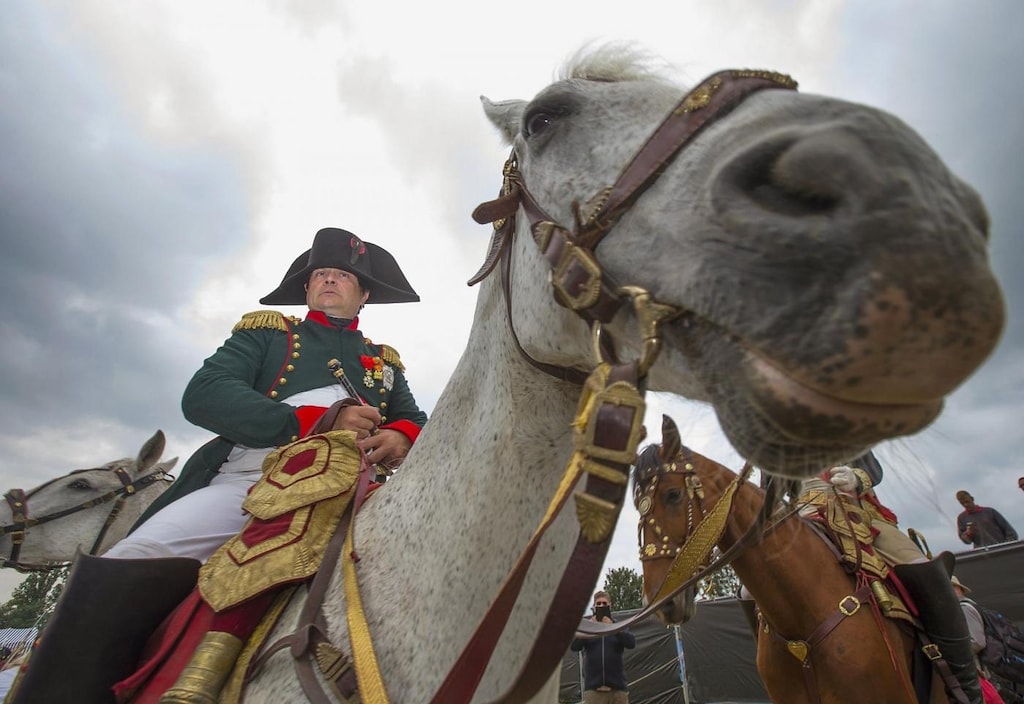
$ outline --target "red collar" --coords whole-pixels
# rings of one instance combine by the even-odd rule
[[[335,327],[328,319],[326,315],[323,311],[317,311],[311,310],[307,313],[306,320],[330,327]],[[358,330],[358,325],[359,319],[357,315],[352,321],[350,325],[346,329],[355,331]]]

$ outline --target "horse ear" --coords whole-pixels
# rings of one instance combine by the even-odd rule
[[[515,136],[519,131],[519,123],[526,101],[522,100],[508,100],[496,102],[490,100],[485,96],[481,96],[481,102],[486,116],[493,125],[499,130],[507,145],[511,146]]]
[[[671,417],[663,413],[662,422],[662,441],[660,446],[659,455],[662,462],[667,462],[673,459],[680,453],[682,445],[677,426]]]
[[[143,445],[137,458],[137,463],[141,469],[147,469],[156,462],[157,462],[165,449],[166,439],[164,433],[158,429],[154,435]]]

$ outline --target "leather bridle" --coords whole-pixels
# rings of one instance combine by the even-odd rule
[[[472,286],[487,277],[501,259],[508,322],[520,354],[534,367],[557,378],[585,385],[580,406],[589,405],[586,427],[575,440],[586,477],[585,489],[575,496],[581,532],[539,634],[515,682],[496,702],[511,704],[534,696],[569,645],[603,564],[642,433],[646,377],[661,348],[660,324],[686,314],[683,309],[658,303],[641,287],[618,284],[601,266],[594,251],[613,226],[694,137],[753,93],[765,89],[796,89],[796,82],[787,76],[769,71],[727,70],[708,77],[677,104],[621,172],[614,184],[602,189],[584,203],[572,203],[573,225],[569,229],[552,218],[531,194],[520,171],[515,149],[503,167],[503,186],[499,198],[480,205],[472,215],[479,224],[493,223],[494,231],[484,263],[468,283]],[[582,318],[591,328],[597,365],[592,373],[545,363],[530,356],[520,344],[513,325],[509,270],[516,215],[521,207],[527,219],[531,234],[551,268],[551,280],[556,300]],[[544,524],[521,556],[432,702],[469,703],[492,655],[528,569]],[[609,322],[626,303],[631,301],[639,322],[641,353],[637,360],[618,361],[612,341],[602,336],[601,325]]]
[[[3,495],[11,512],[11,523],[0,526],[0,536],[11,535],[12,546],[10,557],[0,557],[0,567],[12,567],[20,571],[46,571],[66,566],[69,562],[29,563],[19,561],[20,552],[28,529],[112,501],[112,507],[88,554],[94,555],[119,514],[128,498],[158,481],[173,481],[173,477],[161,469],[133,479],[130,473],[122,467],[111,468],[101,467],[73,471],[71,475],[93,471],[113,472],[122,485],[102,495],[39,517],[29,517],[29,499],[47,486],[66,477],[52,480],[28,492],[21,489],[11,489]]]
[[[574,223],[571,229],[559,223],[545,211],[530,192],[518,167],[518,158],[514,149],[503,169],[503,184],[499,198],[476,207],[472,217],[480,224],[493,223],[494,231],[484,263],[468,283],[474,286],[493,271],[499,259],[504,259],[507,273],[518,208],[522,207],[534,239],[552,269],[551,281],[557,302],[576,313],[593,328],[609,322],[628,300],[650,296],[647,292],[632,286],[621,286],[600,266],[595,249],[623,215],[694,137],[706,127],[729,112],[751,94],[765,88],[796,90],[797,83],[785,74],[756,70],[727,70],[712,75],[687,94],[671,111],[621,172],[613,185],[601,189],[585,203],[573,202]],[[587,377],[584,371],[545,364],[532,358],[519,346],[520,351],[532,365],[557,377],[580,382]],[[657,354],[658,337],[644,336],[644,375]],[[660,315],[674,317],[684,312],[668,306]],[[504,276],[504,289],[507,305],[511,307],[509,280]]]

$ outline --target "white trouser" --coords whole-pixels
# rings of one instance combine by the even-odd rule
[[[205,562],[221,545],[240,531],[247,518],[240,507],[249,489],[262,475],[259,471],[224,473],[217,475],[210,485],[192,492],[169,504],[151,517],[128,536],[105,553],[104,557],[123,558],[189,557]]]
[[[248,517],[240,508],[249,490],[261,476],[263,459],[275,448],[249,448],[239,445],[234,448],[209,485],[185,495],[161,509],[129,535],[104,553],[104,557],[140,559],[164,557],[189,557],[205,562],[218,548],[242,529]],[[328,407],[336,401],[349,397],[339,384],[296,394],[281,402],[296,406],[310,405]]]

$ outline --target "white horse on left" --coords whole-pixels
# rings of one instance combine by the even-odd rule
[[[141,514],[173,481],[170,471],[178,461],[177,457],[160,462],[166,443],[165,434],[159,430],[142,445],[137,456],[114,460],[93,468],[78,469],[28,490],[10,489],[0,503],[0,566],[26,571],[51,569],[69,563],[78,551],[98,556],[125,537]]]

